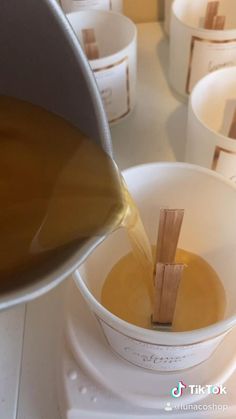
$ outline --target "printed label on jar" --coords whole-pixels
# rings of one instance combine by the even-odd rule
[[[77,10],[81,9],[93,9],[91,8],[97,9],[108,10],[112,10],[112,0],[73,0],[73,1],[77,6]]]
[[[190,345],[182,346],[171,346],[159,345],[148,343],[138,340],[133,339],[119,332],[111,327],[100,319],[98,319],[101,324],[107,340],[111,347],[124,359],[135,365],[151,370],[164,371],[171,371],[189,368],[202,362],[209,358],[218,345],[222,340],[226,334],[217,337],[210,340]]]
[[[196,83],[203,77],[207,74],[212,72],[218,69],[231,66],[236,64],[236,39],[228,40],[223,40],[219,41],[206,39],[204,39],[193,35],[191,43],[190,56],[187,80],[186,87],[186,91],[189,95]]]
[[[129,76],[129,72],[128,57],[126,57],[115,64],[103,68],[93,69],[106,112],[107,116],[109,122],[113,122],[117,121],[127,115],[130,111],[130,99]]]
[[[220,173],[236,183],[236,152],[225,149],[218,146],[215,149],[214,158],[213,156],[212,170],[214,170]]]

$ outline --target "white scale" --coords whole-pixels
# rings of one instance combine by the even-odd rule
[[[210,359],[198,366],[187,370],[171,373],[162,373],[154,372],[132,365],[118,357],[110,348],[96,319],[90,311],[73,281],[69,289],[66,307],[66,335],[59,362],[58,393],[62,416],[63,419],[159,419],[168,417],[172,419],[185,418],[210,418],[217,417],[221,419],[227,418],[236,419],[236,329],[229,333]],[[181,398],[175,399],[171,396],[171,389],[177,386],[179,381],[183,381],[187,385],[193,384],[203,386],[207,384],[226,386],[227,395],[191,395],[189,389],[185,390]]]

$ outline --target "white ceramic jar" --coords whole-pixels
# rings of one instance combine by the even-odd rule
[[[190,97],[188,112],[187,134],[186,161],[192,163],[198,164],[216,171],[236,182],[236,143],[235,138],[230,138],[231,127],[235,118],[236,106],[236,67],[231,67],[216,71],[206,76],[197,83]]]
[[[204,21],[209,0],[199,0],[195,1],[187,0],[175,0],[172,7],[171,31],[170,42],[170,64],[169,75],[170,83],[173,88],[181,97],[186,99],[191,92],[196,83],[207,74],[223,67],[236,65],[236,4],[235,0],[219,0],[218,16],[225,16],[225,22],[224,30],[208,29],[204,29]]]
[[[101,244],[74,275],[77,284],[82,294],[101,325],[103,331],[112,349],[124,359],[140,367],[152,370],[165,372],[182,370],[197,365],[210,357],[224,337],[236,323],[236,310],[235,306],[236,290],[235,274],[236,270],[236,225],[234,221],[236,210],[236,185],[214,172],[197,166],[180,163],[155,163],[131,168],[123,173],[129,189],[137,204],[146,229],[152,243],[156,241],[157,216],[160,207],[185,208],[185,218],[180,240],[179,247],[186,249],[203,257],[212,265],[221,279],[226,291],[227,305],[224,319],[213,325],[200,329],[187,332],[164,332],[147,330],[128,323],[115,316],[103,307],[100,302],[101,292],[105,278],[116,262],[130,250],[129,244],[125,232],[121,230],[117,231]]]
[[[88,28],[93,30],[99,55],[99,57],[94,59],[89,59],[89,63],[94,73],[107,115],[108,121],[112,123],[118,122],[130,114],[135,105],[136,99],[137,47],[137,32],[135,24],[125,16],[118,13],[98,10],[89,10],[87,11],[81,11],[70,14],[67,16],[82,46],[85,48],[83,37],[83,31]]]

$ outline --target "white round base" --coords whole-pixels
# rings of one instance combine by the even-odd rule
[[[236,418],[236,357],[235,352],[236,330],[229,333],[212,357],[207,361],[197,367],[184,371],[173,373],[154,373],[132,365],[121,359],[111,351],[97,322],[81,296],[75,284],[71,283],[66,310],[66,332],[68,343],[63,349],[59,369],[60,373],[59,386],[62,411],[65,418],[72,419],[82,418],[81,413],[85,412],[83,418],[102,418],[109,417],[126,418],[128,414],[130,419],[136,418],[163,417],[169,412],[173,418],[178,418],[186,414],[188,418],[192,416],[203,417],[215,417],[218,413],[220,418]],[[180,398],[171,397],[171,389],[177,386],[181,380],[187,387]],[[223,386],[225,394],[214,395],[208,393],[207,385]]]

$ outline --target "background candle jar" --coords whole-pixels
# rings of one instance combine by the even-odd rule
[[[121,13],[123,9],[123,0],[60,0],[61,5],[66,14],[67,13],[68,13],[81,10],[91,9],[110,10],[114,11],[119,12]]]
[[[215,170],[223,175],[236,182],[236,125],[235,121],[236,115],[236,86],[235,82],[236,76],[236,67],[232,67],[217,71],[206,76],[197,83],[190,97],[188,113],[187,134],[186,161],[197,164]]]
[[[136,96],[136,78],[137,32],[135,24],[128,18],[118,13],[96,10],[76,12],[68,15],[68,18],[88,58],[96,79],[100,93],[102,97],[108,120],[111,123],[117,122],[129,115],[135,106]]]
[[[121,319],[110,312],[101,303],[101,294],[105,279],[117,261],[130,251],[129,244],[123,230],[119,230],[110,236],[88,259],[81,269],[75,273],[75,280],[83,296],[91,309],[95,314],[112,349],[123,358],[140,367],[157,371],[176,371],[194,366],[204,361],[210,357],[229,330],[236,324],[235,301],[236,290],[235,277],[236,226],[233,221],[236,208],[236,185],[216,173],[200,167],[181,163],[164,163],[139,166],[127,170],[124,174],[128,187],[138,206],[148,235],[153,244],[156,240],[156,229],[159,210],[161,206],[167,206],[173,208],[185,208],[185,217],[183,230],[181,234],[179,246],[204,258],[216,271],[224,287],[226,295],[226,307],[223,319],[209,326],[185,332],[169,332],[150,330],[136,326]]]
[[[174,90],[184,98],[188,97],[197,81],[207,74],[223,67],[236,65],[236,2],[233,0],[221,0],[214,2],[207,0],[192,1],[186,0],[175,0],[172,10],[170,46],[170,66],[169,75],[170,83]],[[211,10],[213,4],[216,10]]]

